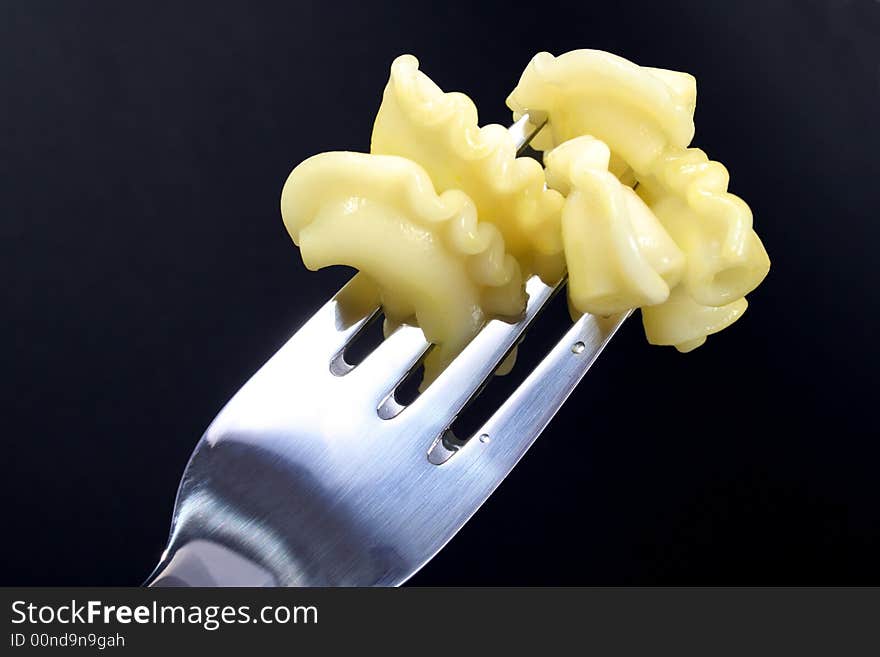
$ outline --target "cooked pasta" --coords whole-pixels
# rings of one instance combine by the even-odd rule
[[[567,195],[562,215],[562,233],[569,278],[569,295],[573,306],[581,312],[608,315],[647,305],[660,304],[668,298],[671,287],[678,283],[684,264],[684,256],[653,214],[631,188],[624,185],[609,171],[610,151],[604,143],[592,137],[584,136],[565,142],[548,153],[545,158],[548,183]]]
[[[316,155],[295,168],[282,189],[283,220],[309,269],[343,263],[364,272],[386,312],[386,330],[414,320],[437,346],[426,362],[427,379],[434,377],[493,316],[517,316],[525,306],[524,278],[536,273],[549,283],[568,273],[569,304],[574,313],[610,315],[640,307],[648,341],[689,351],[741,317],[747,306],[745,298],[769,272],[768,255],[752,227],[752,212],[743,200],[728,192],[729,175],[725,167],[689,145],[694,134],[696,80],[686,73],[643,67],[606,52],[579,49],[557,57],[541,52],[532,59],[507,101],[516,118],[539,110],[550,119],[531,145],[544,152],[544,167],[533,158],[517,157],[510,133],[500,125],[479,126],[476,106],[465,94],[444,92],[421,71],[415,57],[406,54],[394,60],[373,129],[370,153],[335,152]]]
[[[441,347],[432,352],[430,364],[436,369],[457,353],[481,327],[488,315],[516,315],[525,303],[518,262],[504,251],[504,241],[494,224],[478,221],[474,203],[460,190],[450,190],[438,196],[427,173],[418,165],[402,157],[345,152],[329,152],[310,157],[293,170],[283,188],[281,206],[285,223],[310,270],[337,264],[352,265],[377,283],[386,315],[400,322],[414,317],[428,339]]]
[[[517,257],[528,274],[536,271],[550,282],[561,274],[563,267],[559,224],[563,198],[557,191],[546,189],[543,169],[536,160],[526,157],[516,157],[516,148],[507,129],[496,124],[479,127],[477,110],[470,98],[461,93],[445,93],[418,68],[418,59],[405,54],[392,63],[391,72],[374,125],[370,152],[407,157],[425,168],[439,192],[460,188],[474,201],[481,221],[492,223],[501,231],[508,251]]]
[[[596,50],[577,50],[556,57],[544,52],[534,56],[507,102],[517,118],[526,110],[542,110],[549,115],[549,130],[542,131],[534,145],[544,150],[586,134],[605,142],[611,151],[612,170],[638,184],[637,191],[686,257],[681,282],[682,290],[694,300],[695,307],[673,304],[681,312],[704,306],[729,308],[754,289],[769,272],[769,258],[752,225],[752,213],[745,201],[727,191],[729,176],[723,164],[709,160],[704,151],[688,147],[694,133],[693,117],[696,101],[695,79],[688,74],[638,66],[620,57]],[[649,341],[656,343],[657,330],[647,331]],[[693,345],[693,340],[683,340],[663,343]],[[566,252],[569,271],[573,263]]]

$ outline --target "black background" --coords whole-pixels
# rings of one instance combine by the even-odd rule
[[[440,86],[472,95],[485,122],[509,122],[504,99],[533,53],[587,47],[611,50],[641,64],[691,71],[698,78],[697,144],[732,171],[731,190],[748,200],[774,266],[743,320],[690,355],[646,345],[638,320],[629,323],[506,483],[443,552],[412,580],[417,584],[686,584],[880,583],[880,533],[875,380],[877,309],[880,4],[872,0],[725,2],[432,3],[302,2],[21,2],[0,5],[0,330],[2,425],[0,584],[139,584],[163,549],[177,481],[196,439],[227,398],[349,274],[341,269],[307,273],[279,218],[281,184],[295,163],[321,150],[365,149],[392,57],[411,51]]]

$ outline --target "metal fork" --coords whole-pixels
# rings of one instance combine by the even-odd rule
[[[430,348],[419,328],[402,325],[355,367],[345,360],[346,347],[380,312],[379,308],[356,309],[348,299],[355,280],[346,285],[273,355],[224,407],[202,436],[185,470],[177,496],[168,546],[147,583],[152,586],[389,586],[402,584],[432,558],[457,532],[495,490],[551,420],[629,313],[606,318],[583,315],[485,424],[464,441],[451,436],[450,425],[485,384],[564,281],[551,287],[534,277],[527,281],[528,306],[518,323],[491,320],[451,364],[411,405],[403,406],[395,400],[394,391]],[[520,152],[545,123],[526,114],[509,129]]]

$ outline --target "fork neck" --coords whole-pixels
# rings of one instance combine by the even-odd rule
[[[274,576],[267,570],[253,561],[220,544],[205,540],[194,540],[182,546],[172,553],[163,555],[163,559],[147,580],[146,585],[150,587],[270,587],[279,585]]]

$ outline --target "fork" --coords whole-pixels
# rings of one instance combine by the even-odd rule
[[[539,436],[630,312],[606,318],[582,315],[517,388],[471,436],[456,437],[449,428],[464,408],[476,397],[564,281],[550,287],[534,276],[527,281],[528,302],[523,314],[516,323],[491,320],[428,388],[407,406],[398,402],[393,393],[431,347],[418,327],[401,325],[356,366],[346,361],[346,349],[381,313],[380,308],[358,308],[352,293],[358,283],[357,275],[296,332],[228,402],[204,433],[186,467],[176,498],[168,546],[146,584],[153,586],[391,586],[402,584],[432,558],[460,529],[494,491]],[[520,153],[547,121],[534,111],[521,117],[509,129]]]

